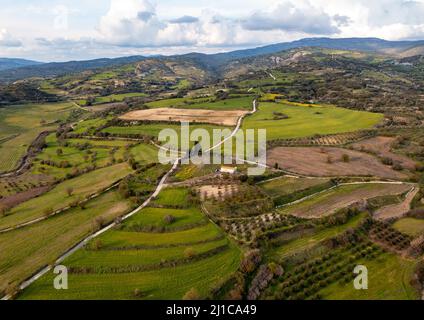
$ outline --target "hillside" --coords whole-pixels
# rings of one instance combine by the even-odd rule
[[[40,62],[22,59],[2,58],[0,58],[0,71],[4,70],[13,69],[24,67],[37,65],[41,65],[42,63]]]
[[[359,51],[371,53],[388,55],[394,57],[408,57],[415,55],[422,54],[422,48],[424,41],[390,41],[374,38],[348,38],[342,39],[320,38],[308,38],[296,41],[276,44],[250,49],[214,54],[209,54],[192,53],[178,56],[162,57],[158,57],[152,58],[159,60],[163,59],[168,60],[190,62],[207,71],[215,75],[219,74],[222,67],[225,67],[228,62],[240,59],[270,54],[293,49],[313,47],[341,50]],[[0,82],[9,82],[32,77],[54,77],[103,68],[117,67],[143,60],[146,57],[138,56],[110,59],[100,59],[84,61],[75,61],[56,63],[49,63],[38,65],[22,65],[18,68],[12,69],[10,67],[5,70],[0,68]]]

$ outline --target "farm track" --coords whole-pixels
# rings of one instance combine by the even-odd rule
[[[48,266],[42,269],[34,275],[22,283],[20,284],[19,288],[21,291],[25,289],[40,278],[50,271],[55,266],[58,265],[71,255],[77,251],[83,248],[87,243],[115,227],[117,222],[114,222],[97,232],[87,237],[81,241],[75,246],[67,251],[55,261],[54,266]],[[157,197],[162,190],[166,185],[166,181],[173,172],[177,169],[182,158],[181,157],[176,159],[172,167],[162,178],[158,184],[153,194],[140,206],[131,212],[121,218],[123,222],[133,216],[149,205],[152,200]],[[218,148],[228,140],[234,137],[240,128],[245,115],[243,115],[238,119],[236,127],[230,136],[211,148],[209,149],[212,150]],[[253,100],[253,111],[247,114],[254,114],[257,110],[257,100]],[[14,297],[7,295],[0,300],[9,300]]]
[[[395,218],[401,218],[407,215],[411,208],[411,203],[419,191],[419,187],[415,187],[409,191],[404,200],[400,203],[386,206],[379,209],[375,212],[374,217],[379,220],[389,220]]]
[[[85,238],[58,258],[53,266],[46,266],[24,282],[23,281],[19,287],[21,291],[25,289],[44,275],[51,270],[54,266],[58,265],[71,255],[85,246],[89,242],[116,226],[115,221],[101,230]],[[126,220],[133,216],[149,205],[152,200],[159,195],[163,188],[167,186],[166,181],[169,177],[178,167],[183,157],[180,157],[175,160],[172,167],[162,178],[158,184],[153,194],[140,206],[123,217],[122,221]],[[369,184],[412,184],[398,181],[389,180],[387,181],[381,181],[359,182],[340,184],[334,187],[317,193],[296,201],[291,204],[301,202],[342,185],[356,185],[368,183]],[[222,145],[236,134],[240,128],[243,120],[245,116],[253,114],[257,111],[257,101],[253,100],[253,110],[245,115],[242,116],[238,119],[236,127],[230,136],[226,138],[218,144],[210,148],[208,151],[214,150]],[[283,173],[287,177],[300,178],[317,179],[317,177],[302,175],[297,174],[283,170],[276,170]],[[269,165],[243,160],[246,163],[272,169]],[[202,210],[212,223],[216,224],[211,218],[208,211],[202,207]],[[123,138],[113,138],[109,140],[118,139],[116,140],[139,141],[139,139]],[[13,296],[7,295],[0,300],[9,300]],[[96,137],[84,137],[90,139],[96,139]],[[240,240],[230,235],[229,236],[238,241]],[[278,179],[282,177],[277,177],[269,180]],[[325,179],[329,177],[320,177],[319,178]],[[34,221],[31,223],[36,223],[40,221]],[[155,144],[153,144],[159,148],[161,147]],[[116,185],[109,188],[116,187]]]

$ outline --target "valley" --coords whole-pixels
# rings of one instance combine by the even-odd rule
[[[0,116],[0,296],[6,299],[37,300],[196,300],[201,299],[224,300],[419,300],[423,292],[424,214],[424,125],[422,56],[403,57],[378,50],[352,48],[344,49],[322,46],[300,46],[272,50],[205,56],[190,55],[150,58],[133,57],[115,61],[113,65],[91,68],[66,64],[55,73],[45,65],[22,69],[13,76],[25,75],[24,80],[2,84]],[[235,143],[237,132],[266,129],[266,161],[261,175],[249,175],[249,170],[257,164],[232,157],[228,164],[182,163],[188,152],[177,146],[168,152],[173,156],[169,164],[159,163],[158,154],[164,144],[157,138],[163,129],[173,129],[179,133],[181,121],[190,122],[190,134],[201,128],[210,133],[215,129],[228,129],[220,143],[211,143],[210,149],[223,151],[223,140]],[[366,264],[370,275],[370,289],[366,291],[353,290],[354,267]],[[66,266],[69,277],[69,290],[55,290],[53,268],[58,265]],[[189,145],[206,152],[199,141]],[[11,79],[11,72],[5,69],[3,79]],[[39,94],[35,100],[28,91]]]

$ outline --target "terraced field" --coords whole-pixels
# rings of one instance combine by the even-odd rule
[[[122,199],[118,193],[112,191],[86,203],[85,209],[75,208],[69,210],[60,215],[55,216],[31,226],[21,229],[2,234],[0,234],[0,292],[6,291],[15,287],[24,280],[43,267],[52,263],[62,254],[67,250],[75,245],[85,237],[97,230],[103,225],[111,222],[117,217],[129,212],[132,207],[130,201]]]
[[[355,184],[351,185],[343,185],[329,191],[326,191],[313,197],[300,202],[293,205],[284,207],[278,210],[282,213],[293,215],[299,217],[311,219],[323,217],[331,215],[341,209],[355,205],[363,203],[366,200],[382,196],[395,195],[406,193],[411,189],[411,186],[406,185],[378,184]]]
[[[92,195],[102,191],[115,183],[132,172],[127,163],[123,163],[110,167],[97,170],[59,184],[53,189],[47,193],[39,197],[28,201],[12,209],[9,214],[0,218],[0,228],[4,229],[44,217],[69,206],[76,201],[81,201]],[[68,194],[71,187],[72,193]]]
[[[17,165],[26,152],[28,148],[38,135],[44,131],[48,131],[55,130],[58,126],[57,121],[64,121],[73,109],[77,108],[70,103],[58,103],[56,104],[28,105],[8,107],[0,109],[0,140],[4,140],[0,144],[0,150],[8,150],[6,151],[0,151],[0,172],[9,171],[13,170]]]
[[[208,296],[213,287],[231,275],[238,267],[240,259],[240,250],[228,240],[220,229],[206,219],[199,210],[192,206],[187,207],[189,193],[184,189],[166,189],[152,205],[161,207],[147,208],[123,223],[116,229],[108,232],[91,242],[87,247],[68,258],[64,263],[70,270],[70,289],[65,292],[58,292],[51,287],[52,274],[47,275],[28,288],[20,298],[24,299],[138,299],[181,299],[185,293],[194,288],[202,298]],[[185,207],[185,209],[172,209],[170,205]]]
[[[324,241],[332,238],[342,234],[349,229],[358,227],[367,215],[363,213],[356,216],[351,219],[346,223],[341,225],[328,228],[321,230],[314,230],[310,232],[306,233],[295,239],[291,241],[283,240],[281,245],[276,245],[269,251],[268,256],[278,260],[292,256],[309,249],[311,249],[323,243]],[[275,238],[273,243],[278,243],[279,239]]]

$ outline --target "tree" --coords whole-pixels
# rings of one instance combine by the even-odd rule
[[[0,216],[3,217],[7,216],[9,209],[4,205],[0,204]]]
[[[350,156],[347,154],[343,154],[342,157],[342,161],[346,163],[349,163],[350,161]]]
[[[67,195],[70,197],[72,196],[74,191],[73,187],[68,187],[66,190]]]
[[[59,156],[63,155],[63,150],[60,148],[59,147],[56,151],[57,156]]]
[[[174,223],[175,221],[175,217],[171,215],[166,215],[164,218],[164,222],[169,225],[170,224]]]

